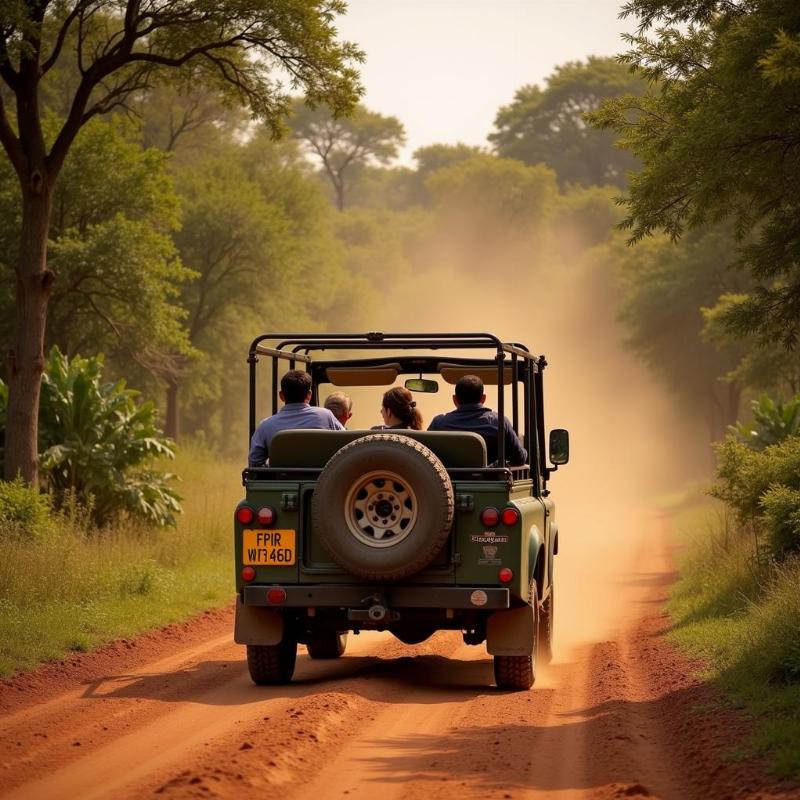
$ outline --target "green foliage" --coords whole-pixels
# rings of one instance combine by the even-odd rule
[[[796,718],[800,700],[800,649],[797,632],[800,628],[800,559],[791,555],[782,563],[768,562],[758,558],[746,530],[735,530],[724,517],[709,522],[708,514],[696,509],[691,521],[685,517],[684,526],[692,524],[688,543],[682,549],[679,578],[672,591],[669,609],[674,621],[671,639],[707,665],[706,674],[751,715],[754,723],[749,749],[767,758],[777,773],[787,777],[800,777],[800,721]]]
[[[800,436],[790,436],[778,443],[755,451],[734,436],[730,435],[716,447],[718,461],[717,478],[711,493],[732,508],[742,524],[753,526],[755,532],[764,532],[769,555],[780,561],[790,552],[800,548],[800,442]]]
[[[635,167],[636,162],[630,155],[615,148],[613,135],[591,128],[583,115],[596,109],[604,99],[621,95],[638,94],[644,89],[644,83],[614,59],[590,56],[586,62],[571,62],[558,66],[546,80],[544,89],[534,85],[524,86],[517,91],[513,102],[498,111],[495,121],[496,131],[488,136],[501,157],[519,159],[528,164],[543,163],[555,170],[561,184],[601,185],[610,184],[625,186],[627,172]]]
[[[179,226],[179,200],[167,171],[167,155],[153,149],[142,150],[130,125],[121,120],[106,122],[96,119],[85,126],[71,149],[55,190],[49,244],[49,265],[58,275],[49,304],[47,340],[69,355],[90,350],[106,352],[118,371],[140,380],[171,372],[171,353],[191,354],[184,325],[185,313],[178,304],[180,286],[195,276],[181,264],[171,235]],[[5,312],[0,323],[0,337],[11,348],[14,334],[13,292],[0,294],[0,305]],[[0,258],[7,258],[8,275],[17,256],[18,218],[0,236],[14,243]],[[6,190],[14,196],[14,207],[20,206],[16,177],[6,170],[0,177],[11,182]],[[49,129],[58,121],[48,118]]]
[[[97,522],[106,522],[121,514],[128,514],[156,525],[175,525],[175,514],[180,513],[179,496],[169,485],[174,476],[153,467],[150,463],[156,458],[173,458],[171,442],[162,438],[155,422],[155,409],[152,403],[137,403],[137,392],[126,388],[124,381],[102,383],[103,357],[69,359],[54,347],[49,354],[43,378],[40,412],[40,437],[41,467],[50,488],[61,498],[71,494],[91,508]]]
[[[0,8],[0,30],[15,32],[12,36],[3,35],[4,56],[10,68],[18,69],[19,60],[30,51],[31,41],[42,37],[42,63],[52,53],[60,33],[64,41],[63,55],[69,54],[70,67],[80,64],[81,74],[65,82],[73,95],[79,86],[97,89],[91,100],[89,117],[110,110],[118,102],[168,78],[182,87],[203,85],[267,123],[276,135],[283,130],[283,122],[291,102],[291,93],[301,89],[311,104],[326,103],[339,114],[350,109],[362,92],[354,65],[363,60],[363,53],[352,43],[338,41],[335,19],[347,9],[344,0],[259,0],[248,2],[182,3],[178,10],[171,4],[142,9],[137,4],[106,1],[79,5],[71,16],[63,4],[53,4],[42,23],[35,22],[38,11],[22,3],[4,3]]]
[[[610,268],[616,268],[623,294],[618,314],[626,330],[626,344],[648,364],[670,390],[685,403],[686,408],[703,415],[711,440],[721,438],[738,417],[742,384],[731,375],[748,351],[746,343],[724,339],[711,340],[705,336],[706,321],[700,309],[715,304],[722,293],[738,290],[744,278],[719,267],[732,247],[730,235],[723,226],[708,231],[692,233],[677,247],[665,237],[653,237],[631,249],[617,238],[604,252],[604,259]]]
[[[446,144],[434,144],[419,148],[413,154],[417,167],[414,173],[414,197],[417,203],[428,206],[432,204],[432,200],[426,186],[427,179],[438,170],[453,166],[485,153],[478,147],[458,143],[454,145]]]
[[[742,336],[731,331],[727,323],[730,309],[747,298],[746,294],[725,291],[713,306],[702,308],[704,322],[702,339],[721,349],[734,347],[741,357],[739,362],[725,379],[753,389],[778,393],[789,393],[793,395],[800,393],[800,351],[786,348],[779,344],[760,341],[754,335]]]
[[[788,553],[800,551],[800,490],[780,485],[775,485],[764,493],[760,501],[760,505],[762,512],[762,518],[769,536],[769,542],[773,556],[777,559],[783,559]]]
[[[776,0],[754,3],[703,2],[692,3],[669,0],[632,0],[624,10],[640,18],[640,33],[629,38],[631,48],[622,59],[655,86],[645,97],[626,96],[608,101],[591,117],[598,126],[618,132],[621,145],[642,160],[642,170],[631,179],[627,201],[629,214],[625,222],[633,242],[660,229],[675,239],[688,230],[731,219],[740,243],[737,261],[749,270],[755,286],[725,310],[725,324],[738,335],[756,333],[765,342],[795,343],[800,329],[800,187],[794,177],[800,170],[797,115],[792,111],[800,102],[800,73],[797,69],[797,37],[800,32],[800,4]]]
[[[621,216],[620,211],[614,200],[616,188],[608,186],[591,186],[589,187],[574,187],[562,194],[555,205],[551,227],[562,251],[574,255],[609,240]]]
[[[800,395],[784,403],[781,399],[773,400],[768,394],[762,394],[759,398],[751,402],[753,421],[749,423],[739,422],[731,429],[743,443],[756,450],[762,450],[766,447],[782,441],[788,437],[800,434]]]
[[[493,220],[503,220],[508,229],[515,228],[523,233],[528,233],[533,229],[540,228],[548,216],[557,195],[554,172],[543,165],[529,166],[517,161],[485,155],[478,155],[437,170],[427,179],[427,186],[439,210],[446,215],[476,221],[482,216],[487,218],[486,228],[490,228]]]
[[[549,220],[558,195],[556,179],[552,170],[541,164],[530,166],[518,161],[482,154],[437,170],[425,182],[434,203],[435,211],[429,253],[431,262],[474,274],[513,275],[519,270],[530,270],[543,256],[543,244]]]
[[[183,476],[185,489],[184,511],[175,529],[154,528],[146,521],[130,518],[97,530],[71,507],[52,512],[52,535],[33,539],[16,537],[3,540],[3,557],[0,561],[0,675],[5,676],[19,669],[30,669],[45,661],[62,658],[71,650],[86,650],[117,638],[133,636],[147,629],[177,621],[208,608],[230,605],[233,589],[231,566],[233,541],[230,535],[230,513],[241,496],[238,462],[226,462],[202,447],[182,446],[174,467]]]
[[[397,157],[399,148],[405,141],[405,130],[398,119],[371,111],[359,104],[348,117],[338,117],[325,107],[311,107],[304,103],[297,102],[290,122],[295,137],[306,145],[311,156],[319,159],[324,172],[333,184],[337,206],[341,211],[346,205],[347,176],[355,167],[376,164],[387,164]]]
[[[20,479],[10,482],[0,481],[0,543],[12,538],[19,538],[27,540],[35,540],[51,535],[54,529],[50,496],[41,493],[37,487],[28,486]]]

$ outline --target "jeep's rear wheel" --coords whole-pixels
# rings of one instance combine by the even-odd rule
[[[345,651],[348,636],[348,632],[326,631],[314,635],[310,637],[307,643],[307,648],[309,656],[313,659],[334,659],[343,655]]]
[[[421,443],[400,434],[381,433],[365,436],[343,447],[331,458],[320,476],[312,498],[312,522],[314,533],[334,561],[350,573],[372,581],[397,581],[415,574],[430,564],[445,544],[452,528],[454,509],[453,487],[445,468],[437,456]]]
[[[534,625],[532,653],[528,655],[514,656],[494,655],[494,674],[497,687],[502,689],[527,691],[532,687],[535,681],[539,633],[539,611],[538,596],[535,582],[531,586],[530,601],[534,614]]]
[[[286,636],[278,645],[247,645],[247,660],[250,677],[256,685],[269,685],[290,683],[295,669],[297,646],[297,642],[295,638]]]

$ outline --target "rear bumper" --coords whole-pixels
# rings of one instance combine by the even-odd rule
[[[510,608],[510,591],[506,588],[413,586],[340,586],[325,584],[297,586],[250,585],[243,588],[243,601],[245,605],[278,608],[295,608],[324,607],[347,609],[368,608],[380,599],[388,608],[397,609],[409,608],[491,610],[506,609]],[[286,592],[286,600],[277,604],[269,602],[267,595],[268,589],[281,588]]]

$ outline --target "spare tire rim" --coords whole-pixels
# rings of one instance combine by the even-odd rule
[[[351,534],[359,541],[373,548],[386,548],[396,545],[410,534],[417,519],[418,503],[413,489],[405,479],[397,474],[386,470],[378,470],[363,475],[352,485],[345,498],[345,519]]]

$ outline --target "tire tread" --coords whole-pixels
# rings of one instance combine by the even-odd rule
[[[290,683],[295,669],[297,645],[296,641],[286,639],[275,645],[247,645],[247,660],[249,673],[254,683],[258,685],[272,685]]]

